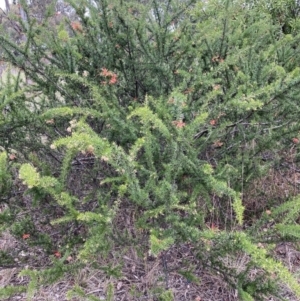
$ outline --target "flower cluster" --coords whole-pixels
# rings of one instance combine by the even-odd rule
[[[118,80],[117,78],[117,74],[114,73],[105,68],[102,68],[102,70],[100,74],[102,76],[109,79],[108,84],[112,85],[116,84]],[[107,82],[105,81],[101,82],[104,84],[107,84]]]
[[[176,126],[178,128],[182,128],[186,126],[186,122],[185,124],[182,120],[176,120],[171,123]]]
[[[82,32],[83,30],[81,23],[77,21],[73,21],[72,23],[71,21],[71,26],[74,31],[78,32]]]

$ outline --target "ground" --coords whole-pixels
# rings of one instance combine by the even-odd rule
[[[31,301],[43,301],[86,300],[93,295],[101,300],[110,300],[106,297],[110,292],[112,300],[118,301],[159,300],[162,293],[167,290],[171,291],[175,301],[233,301],[238,300],[237,291],[226,283],[224,275],[196,258],[196,252],[190,244],[175,245],[157,257],[150,255],[146,248],[115,247],[106,258],[100,257],[95,259],[99,266],[96,267],[88,263],[78,272],[69,274],[61,280],[51,285],[43,287],[36,292]],[[295,162],[295,150],[291,149],[285,153],[282,163],[271,169],[267,175],[253,183],[244,194],[244,203],[247,209],[246,214],[253,219],[251,212],[259,212],[269,210],[270,199],[279,203],[299,193],[298,180],[300,176],[300,170]],[[28,284],[28,278],[17,276],[22,269],[30,268],[41,269],[46,268],[54,257],[61,254],[48,255],[41,247],[29,245],[27,240],[16,239],[8,231],[4,231],[0,238],[0,250],[9,253],[14,259],[14,263],[0,266],[0,287],[11,285],[21,286]],[[274,253],[278,260],[282,261],[297,278],[300,274],[300,250],[299,245],[285,242],[277,244]],[[248,259],[244,253],[234,258],[222,258],[227,267],[243,270]],[[24,196],[25,187],[19,184],[18,196],[22,196],[23,205],[34,216],[39,213],[38,209],[30,210],[32,201],[28,195]],[[281,296],[290,301],[299,300],[282,284]],[[85,297],[81,297],[66,293],[77,285],[84,290]],[[129,228],[132,221],[130,215],[118,217],[117,222]],[[55,227],[51,228],[47,223],[40,223],[41,230],[50,232],[52,238],[57,236]],[[185,274],[186,262],[194,266],[193,279],[188,279]],[[108,276],[104,269],[110,264],[121,277]],[[19,301],[27,300],[24,292],[7,299],[0,299],[4,300]],[[75,258],[68,256],[64,262],[66,266],[75,263]],[[252,270],[253,275],[261,271]],[[5,209],[4,204],[0,210]],[[265,299],[271,301],[276,299]]]

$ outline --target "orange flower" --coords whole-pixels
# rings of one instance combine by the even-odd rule
[[[24,240],[28,239],[30,236],[30,234],[23,234],[22,237]]]
[[[13,161],[14,160],[18,157],[16,155],[12,153],[12,154],[9,155],[9,160]]]
[[[81,23],[77,21],[73,21],[72,23],[71,21],[71,26],[74,31],[82,32],[83,30]]]
[[[215,126],[217,124],[217,120],[213,119],[214,120],[210,120],[209,124],[210,122],[210,125]]]
[[[215,148],[220,148],[224,143],[219,140],[218,140],[214,142],[213,145]]]
[[[108,69],[104,68],[100,69],[103,71],[99,74],[105,77],[111,76],[112,75],[110,71]]]
[[[299,139],[297,138],[293,138],[292,141],[294,144],[299,144]]]
[[[101,76],[106,77],[110,77],[110,79],[108,83],[112,85],[116,83],[117,83],[118,79],[117,81],[117,74],[114,73],[105,68],[100,69],[102,70],[100,74]],[[106,84],[106,82],[102,82],[102,84]]]
[[[177,121],[173,121],[172,124],[176,126],[178,128],[184,128],[182,127],[186,126],[186,122],[185,124],[182,120],[175,120]]]
[[[60,258],[61,257],[61,253],[59,251],[55,251],[54,254],[55,257]]]
[[[220,231],[218,227],[218,226],[213,223],[210,224],[212,225],[206,224],[206,225],[208,228],[214,232],[216,232]]]
[[[109,82],[109,84],[113,85],[113,84],[117,83],[117,75],[116,74],[112,74],[112,76]]]

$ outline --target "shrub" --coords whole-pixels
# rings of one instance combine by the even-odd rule
[[[51,217],[51,226],[83,227],[86,232],[82,240],[62,248],[67,252],[74,252],[82,264],[97,258],[95,254],[107,254],[117,245],[139,244],[156,257],[171,246],[188,243],[198,250],[196,256],[211,269],[222,273],[227,281],[238,290],[241,300],[256,300],[265,295],[277,293],[274,285],[277,279],[287,284],[298,295],[300,290],[296,280],[283,265],[271,257],[272,244],[283,238],[292,240],[297,237],[298,198],[270,211],[272,215],[263,215],[250,227],[243,227],[246,217],[242,200],[245,186],[280,160],[280,151],[292,143],[296,146],[299,129],[297,100],[299,96],[300,69],[295,64],[299,59],[297,31],[292,22],[287,34],[273,14],[259,6],[245,5],[244,1],[108,1],[102,0],[95,3],[91,1],[68,1],[76,12],[76,20],[63,19],[56,27],[50,26],[51,13],[39,24],[31,17],[29,7],[23,6],[29,19],[20,25],[26,36],[26,41],[18,44],[3,35],[0,39],[3,59],[20,70],[33,81],[33,85],[25,86],[19,76],[5,85],[1,106],[9,109],[2,122],[4,129],[1,136],[9,130],[15,137],[4,141],[2,147],[15,149],[23,159],[18,175],[42,209],[46,197],[59,214]],[[140,230],[141,235],[134,238],[115,222],[124,213],[127,206],[134,213],[134,228]],[[224,258],[241,254],[249,256],[244,270],[239,272],[225,265]],[[30,271],[22,272],[31,277],[29,295],[41,280],[43,272]],[[64,257],[56,261],[51,272],[59,277],[71,269],[61,267]],[[80,190],[75,184],[74,165],[78,163],[87,167],[80,175]],[[261,230],[271,218],[277,222],[263,233]],[[169,290],[161,295],[162,300],[174,298]],[[247,274],[252,268],[259,271],[253,280]],[[208,222],[217,216],[219,226]],[[148,238],[148,244],[142,243],[145,234]],[[264,159],[267,152],[273,160]],[[218,199],[219,207],[214,204],[213,199]]]

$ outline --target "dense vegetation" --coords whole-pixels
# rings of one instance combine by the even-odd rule
[[[237,289],[240,300],[254,300],[278,293],[277,281],[285,283],[296,295],[300,296],[300,287],[295,277],[273,257],[275,244],[282,241],[294,241],[300,237],[298,218],[300,209],[299,196],[281,202],[266,200],[266,210],[247,211],[244,202],[245,194],[251,183],[281,163],[285,151],[293,146],[296,160],[300,126],[298,101],[300,96],[299,5],[294,1],[232,1],[168,0],[162,1],[68,0],[64,15],[57,12],[58,3],[52,1],[39,18],[32,7],[21,1],[23,15],[13,11],[3,17],[0,39],[0,59],[8,66],[1,83],[0,98],[0,171],[1,231],[7,230],[30,245],[43,247],[44,253],[53,255],[48,267],[24,269],[21,273],[30,277],[28,299],[39,285],[51,283],[91,262],[97,264],[97,256],[106,256],[117,247],[137,246],[141,257],[148,252],[155,258],[173,246],[188,244],[195,252],[195,257],[214,272],[222,273],[227,282]],[[234,258],[247,253],[247,261],[243,270],[227,267],[223,258]],[[0,290],[0,295],[8,297],[23,288],[12,286]],[[55,229],[55,235],[37,230],[41,223]],[[171,291],[164,291],[159,300],[173,300]],[[193,266],[186,265],[186,276],[193,280]],[[0,256],[9,267],[9,253]],[[107,273],[115,274],[114,268],[108,264]],[[31,203],[24,206],[24,198],[29,195]],[[260,270],[255,276],[250,276],[253,269]],[[126,221],[126,216],[130,217],[130,228]],[[77,286],[72,293],[79,294]],[[73,260],[64,264],[71,255]]]

